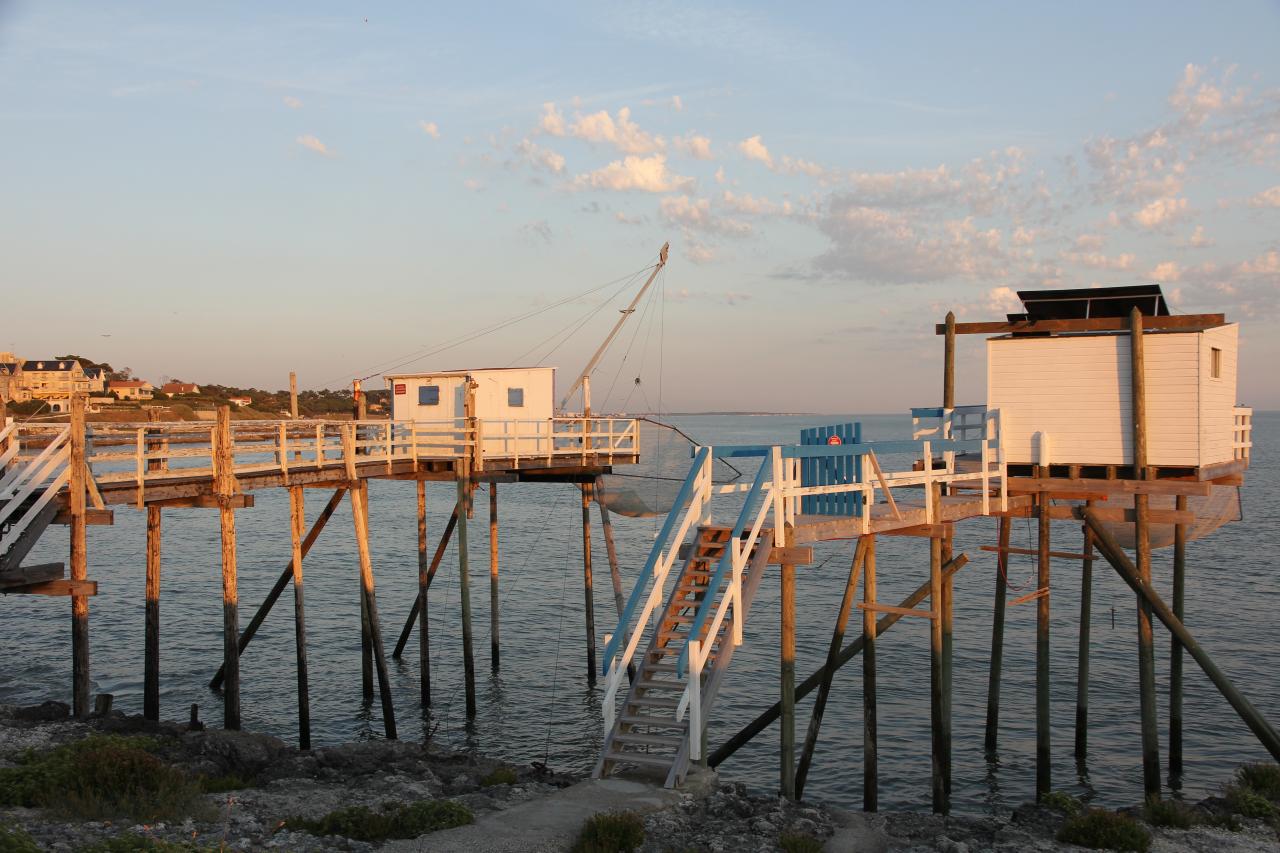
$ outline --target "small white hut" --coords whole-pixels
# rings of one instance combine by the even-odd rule
[[[392,420],[443,421],[472,416],[487,422],[545,420],[554,417],[554,391],[555,369],[550,367],[527,367],[523,368],[493,368],[409,374],[388,374],[385,379],[392,393]],[[474,412],[466,411],[468,383],[474,383]]]

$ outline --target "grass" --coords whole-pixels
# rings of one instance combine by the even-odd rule
[[[1245,817],[1267,820],[1275,819],[1278,811],[1271,801],[1248,785],[1240,784],[1232,784],[1227,786],[1224,797],[1229,808],[1232,812]]]
[[[498,785],[509,785],[517,783],[517,775],[515,769],[505,766],[497,768],[480,780],[481,787],[490,787]]]
[[[634,812],[622,811],[598,814],[588,819],[584,824],[578,838],[570,849],[572,853],[630,853],[638,848],[645,840],[645,832],[642,818]]]
[[[1280,801],[1280,764],[1270,763],[1256,763],[1242,766],[1237,772],[1237,783],[1272,801]]]
[[[1046,794],[1041,798],[1040,805],[1060,812],[1068,816],[1077,816],[1083,811],[1083,805],[1079,799],[1067,793],[1059,791],[1054,791]]]
[[[258,780],[233,774],[226,774],[219,776],[202,776],[197,780],[201,791],[205,793],[220,793],[258,787]]]
[[[219,848],[204,846],[198,846],[191,843],[166,841],[147,836],[134,834],[126,834],[107,839],[88,846],[77,848],[77,853],[214,853]]]
[[[1090,848],[1144,853],[1151,847],[1151,836],[1147,829],[1129,816],[1107,810],[1094,808],[1068,819],[1057,835],[1058,841]]]
[[[820,853],[823,849],[823,843],[813,836],[799,832],[782,832],[778,838],[778,846],[785,853]]]
[[[0,768],[0,805],[45,808],[75,819],[96,819],[127,817],[140,822],[180,819],[201,814],[207,809],[200,796],[200,787],[179,770],[167,765],[150,752],[156,745],[150,738],[96,735],[43,752],[27,752],[13,768]]]
[[[1198,824],[1207,822],[1205,816],[1197,810],[1177,800],[1171,799],[1161,799],[1153,796],[1148,799],[1145,805],[1143,815],[1144,819],[1153,826],[1166,827],[1180,829],[1189,829]]]
[[[298,817],[289,818],[284,825],[287,829],[305,831],[318,836],[337,835],[361,841],[378,842],[390,839],[411,839],[427,833],[472,823],[474,819],[472,812],[461,804],[447,800],[430,800],[407,805],[385,804],[377,811],[365,806],[355,806],[336,810],[315,820]]]
[[[41,848],[37,844],[21,827],[0,824],[0,853],[40,853]]]

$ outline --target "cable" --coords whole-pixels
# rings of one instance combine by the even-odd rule
[[[580,320],[576,318],[567,325],[541,341],[515,359],[512,364],[519,362],[562,334]],[[591,317],[625,290],[630,287],[643,271],[643,270],[628,278],[617,291],[589,313],[587,319]],[[549,353],[541,358],[539,362],[551,354]]]

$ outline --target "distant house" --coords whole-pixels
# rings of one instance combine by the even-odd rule
[[[107,379],[103,368],[84,368],[87,390],[91,394],[101,394],[105,392]]]
[[[0,401],[9,402],[22,402],[28,399],[28,395],[22,383],[21,364],[8,353],[0,353]]]
[[[252,398],[247,396],[237,396],[229,398],[229,402],[239,408],[243,408],[252,404]]]
[[[88,393],[91,389],[91,383],[79,361],[73,359],[27,360],[20,364],[21,383],[29,398],[46,401],[53,412],[69,411],[71,394],[76,393]]]
[[[154,392],[154,387],[151,383],[144,380],[110,380],[107,384],[107,392],[114,395],[121,400],[149,400],[153,398]]]
[[[199,394],[200,390],[199,386],[193,383],[172,382],[168,382],[160,387],[160,392],[170,398],[178,395]]]

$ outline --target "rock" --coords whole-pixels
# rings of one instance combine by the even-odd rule
[[[70,716],[70,706],[64,702],[52,701],[47,701],[39,705],[16,708],[11,712],[11,718],[16,720],[34,722],[49,722],[65,720]]]

